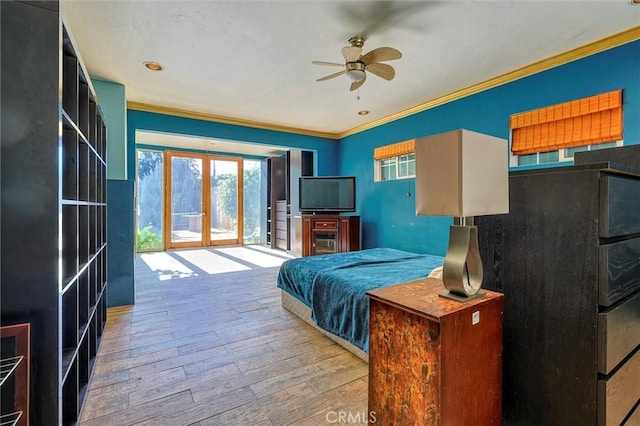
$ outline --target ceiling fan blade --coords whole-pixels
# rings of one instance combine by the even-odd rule
[[[352,83],[350,89],[350,91],[353,91],[357,89],[361,86],[363,85],[366,80],[366,72],[363,78],[360,80]]]
[[[395,71],[393,67],[389,65],[380,63],[373,63],[368,65],[367,65],[365,69],[375,75],[387,80],[392,80],[395,76]]]
[[[396,49],[389,47],[380,47],[373,50],[362,56],[360,60],[367,65],[369,64],[387,61],[399,59],[402,57],[402,53]]]
[[[320,78],[315,81],[324,81],[341,75],[345,74],[346,70],[343,70],[336,73]]]
[[[361,54],[362,50],[360,47],[352,46],[347,46],[342,48],[342,53],[344,57],[347,62],[353,62],[357,61]]]
[[[343,64],[329,62],[319,61],[312,61],[312,64],[316,65],[325,66],[337,66],[342,67],[345,65]]]

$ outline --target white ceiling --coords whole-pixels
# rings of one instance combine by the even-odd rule
[[[416,106],[461,89],[640,25],[640,7],[629,0],[483,1],[410,2],[338,1],[130,1],[62,0],[62,12],[92,77],[124,84],[128,101],[298,129],[337,134]],[[396,78],[390,82],[371,75],[358,93],[349,91],[349,83],[344,76],[321,82],[315,80],[340,69],[311,65],[312,60],[342,62],[341,49],[352,35],[366,36],[363,53],[384,45],[394,47],[403,52],[403,58],[389,63],[396,69]],[[162,72],[149,72],[142,64],[148,60],[157,61],[165,67]],[[366,116],[357,115],[360,110],[372,111]]]

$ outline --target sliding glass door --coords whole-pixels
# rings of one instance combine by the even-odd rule
[[[222,157],[171,151],[166,152],[165,221],[166,225],[164,239],[166,248],[202,247],[212,245],[225,245],[242,244],[242,208],[242,159],[233,157]]]
[[[242,159],[228,159],[217,157],[209,157],[210,192],[209,200],[210,222],[210,245],[219,245],[240,244],[242,240],[242,216],[242,199],[243,195],[242,186]]]

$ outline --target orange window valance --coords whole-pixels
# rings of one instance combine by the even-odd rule
[[[374,149],[374,160],[380,160],[395,157],[402,155],[410,154],[415,152],[415,139],[405,141],[393,144],[380,147]]]
[[[622,90],[614,91],[522,113],[511,115],[510,120],[510,127],[512,131],[512,152],[516,155],[528,154],[620,140],[623,134],[622,117]]]

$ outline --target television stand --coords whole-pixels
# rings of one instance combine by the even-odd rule
[[[327,214],[309,214],[307,215],[302,215],[303,229],[303,256],[309,256],[354,251],[360,250],[360,216],[346,216]]]

